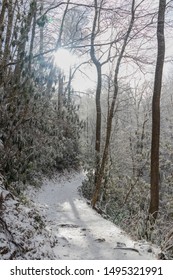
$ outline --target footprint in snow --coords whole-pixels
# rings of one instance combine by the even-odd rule
[[[57,226],[64,228],[79,228],[79,226],[74,224],[60,224]]]
[[[103,242],[107,241],[103,238],[99,238],[94,241],[101,243],[102,242]]]

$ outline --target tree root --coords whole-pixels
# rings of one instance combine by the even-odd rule
[[[137,252],[140,256],[142,254],[139,252],[140,251],[134,248],[128,247],[116,247],[114,249],[118,250],[116,249],[121,250],[129,250]]]

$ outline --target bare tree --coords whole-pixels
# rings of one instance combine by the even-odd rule
[[[102,86],[102,67],[101,63],[97,57],[96,58],[96,53],[94,45],[97,34],[99,29],[99,26],[100,9],[98,9],[98,1],[96,0],[94,1],[95,7],[95,13],[94,17],[92,30],[91,37],[91,42],[90,55],[93,62],[96,68],[97,72],[97,79],[96,98],[96,129],[95,150],[96,154],[95,181],[96,182],[100,166],[100,155],[101,135],[101,102],[100,102]]]
[[[157,28],[157,32],[158,50],[156,67],[155,72],[154,88],[153,92],[152,109],[152,132],[151,155],[151,197],[149,210],[149,214],[153,216],[154,220],[157,218],[159,207],[159,157],[160,135],[160,101],[162,84],[163,66],[164,65],[165,49],[164,26],[165,18],[166,0],[160,0],[159,5],[158,19]]]
[[[107,119],[106,138],[104,146],[104,149],[102,158],[99,171],[97,178],[96,184],[91,203],[93,208],[95,207],[96,203],[98,200],[101,188],[102,180],[104,176],[104,174],[106,163],[108,158],[110,141],[111,135],[112,126],[112,122],[114,115],[115,105],[118,93],[119,88],[118,85],[118,77],[121,63],[126,47],[127,46],[129,37],[132,30],[135,18],[135,0],[132,1],[131,12],[131,17],[128,28],[124,37],[124,38],[119,55],[117,59],[117,61],[114,74],[114,88],[112,101],[110,107],[110,108]]]

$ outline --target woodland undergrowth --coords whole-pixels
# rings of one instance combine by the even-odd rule
[[[172,224],[173,206],[171,196],[166,195],[166,193],[171,193],[171,187],[167,185],[167,190],[162,195],[162,200],[160,204],[160,210],[155,224],[153,225],[150,218],[148,218],[149,193],[150,187],[144,180],[137,178],[131,178],[127,176],[119,177],[111,176],[108,180],[105,177],[102,186],[102,190],[98,203],[97,201],[96,209],[103,217],[110,220],[129,234],[136,240],[146,240],[161,248],[158,258],[173,259],[173,235]],[[82,191],[83,195],[87,200],[91,200],[94,187],[94,175],[92,170],[88,175],[82,186]]]

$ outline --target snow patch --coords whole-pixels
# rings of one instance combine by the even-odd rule
[[[44,217],[41,217],[38,211],[30,205],[26,206],[21,204],[21,203],[18,199],[14,197],[1,186],[0,189],[0,193],[3,198],[2,204],[2,208],[0,211],[0,260],[19,259],[28,259],[54,259],[55,257],[52,247],[55,246],[56,238],[52,234],[51,229],[45,226],[45,222]]]

